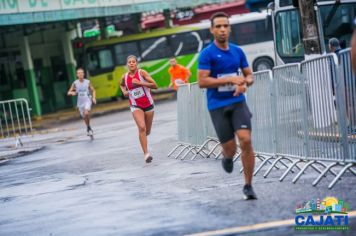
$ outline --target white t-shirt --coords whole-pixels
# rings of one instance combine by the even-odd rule
[[[78,107],[83,106],[85,106],[88,102],[91,103],[91,98],[89,85],[90,83],[90,81],[86,79],[84,79],[81,83],[79,79],[78,79],[73,82],[77,95],[77,105]]]

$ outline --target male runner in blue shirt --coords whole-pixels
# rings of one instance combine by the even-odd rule
[[[236,152],[236,147],[235,134],[239,140],[242,153],[241,158],[244,169],[245,184],[243,191],[246,200],[253,199],[258,199],[251,186],[255,159],[251,141],[251,118],[252,116],[246,103],[244,93],[249,85],[253,84],[252,70],[249,68],[246,57],[241,48],[236,45],[229,42],[229,36],[231,29],[227,15],[221,11],[210,16],[211,26],[210,31],[214,37],[214,41],[201,51],[198,66],[198,79],[200,88],[207,88],[208,109],[217,134],[223,149],[223,154],[222,165],[225,171],[229,173],[233,172],[233,158]],[[240,71],[243,75],[238,75]]]

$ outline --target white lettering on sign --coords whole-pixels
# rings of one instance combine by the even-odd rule
[[[63,9],[69,9],[80,8],[97,7],[99,6],[98,0],[61,0],[61,4]]]
[[[100,6],[104,7],[107,6],[111,6],[126,5],[128,4],[127,0],[100,0]]]
[[[18,11],[17,6],[17,0],[0,0],[0,14],[3,14],[16,12]]]
[[[124,0],[98,0],[100,6],[104,7],[107,6],[111,6],[128,5],[137,4],[153,2],[157,2],[157,0],[130,0],[132,1]]]
[[[43,7],[47,7],[48,5],[48,4],[47,0],[29,0],[29,3],[30,7],[34,8],[35,7],[39,6]]]
[[[60,9],[60,6],[59,1],[47,0],[18,0],[19,2],[19,12],[37,12],[41,11],[58,10]]]
[[[140,4],[152,2],[157,2],[157,0],[0,0],[0,14],[19,13],[27,12],[56,11],[71,9],[88,8],[98,7],[119,6],[125,5]]]

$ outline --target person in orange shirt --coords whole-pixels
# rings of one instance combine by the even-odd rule
[[[171,77],[171,82],[169,85],[169,87],[174,89],[177,90],[177,85],[182,84],[188,83],[189,82],[189,78],[191,74],[191,72],[185,67],[181,65],[177,64],[176,59],[175,57],[171,57],[169,61],[171,66],[168,71]]]

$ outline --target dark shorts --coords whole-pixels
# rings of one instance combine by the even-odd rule
[[[137,106],[132,105],[130,106],[131,112],[132,112],[138,109],[139,109],[145,112],[153,111],[154,109],[154,105],[152,105],[148,107],[144,108]]]
[[[247,129],[251,130],[251,120],[252,114],[249,109],[245,101],[241,102],[235,103],[231,105],[209,111],[216,132],[220,142],[225,143],[230,140],[235,138],[235,132],[240,129]]]

